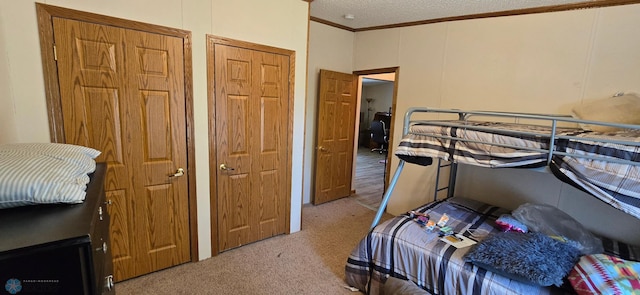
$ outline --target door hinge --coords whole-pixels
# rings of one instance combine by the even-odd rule
[[[53,48],[54,60],[57,61],[57,50],[56,45],[53,45]]]

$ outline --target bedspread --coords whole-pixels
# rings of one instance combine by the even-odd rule
[[[348,259],[345,270],[347,283],[369,294],[378,294],[384,282],[388,276],[411,280],[431,294],[544,294],[563,293],[559,288],[530,285],[509,279],[464,262],[462,258],[471,247],[458,249],[440,240],[436,232],[429,232],[406,216],[398,216],[375,227],[354,249]],[[456,197],[443,201],[437,201],[419,208],[418,211],[429,214],[432,219],[438,220],[445,212],[450,218],[447,224],[456,232],[479,241],[500,231],[493,226],[496,218],[507,211],[501,208],[463,198]]]
[[[493,168],[501,167],[544,166],[547,160],[547,150],[549,146],[549,138],[544,136],[549,133],[549,128],[541,126],[491,122],[455,121],[434,121],[433,124],[419,124],[411,126],[410,133],[404,136],[395,152],[398,157],[434,157],[455,162]],[[448,123],[461,124],[469,128],[447,126]],[[539,135],[521,134],[526,133],[538,133]]]
[[[597,141],[598,139],[605,140],[618,140],[623,137],[630,142],[640,142],[640,131],[620,131],[615,133],[584,133],[576,134],[577,139],[559,141],[557,149],[568,153],[568,155],[554,157],[553,165],[564,175],[570,179],[575,184],[592,195],[616,208],[640,219],[640,165],[632,165],[609,162],[605,160],[593,159],[579,156],[603,156],[609,159],[619,159],[640,162],[640,147],[636,146]],[[579,139],[587,136],[591,139]]]

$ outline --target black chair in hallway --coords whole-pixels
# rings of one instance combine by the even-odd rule
[[[378,150],[381,154],[387,152],[388,138],[387,134],[386,127],[383,121],[372,121],[370,126],[371,132],[371,139],[380,146],[371,150],[373,152]]]

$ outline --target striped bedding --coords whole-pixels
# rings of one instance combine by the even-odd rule
[[[640,166],[621,164],[572,156],[568,156],[555,156],[552,164],[565,176],[569,178],[572,182],[592,195],[616,208],[640,219]],[[640,147],[579,139],[560,142],[558,149],[571,154],[594,155],[604,155],[609,158],[625,159],[640,163]],[[640,132],[621,131],[613,134],[602,134],[588,133],[576,134],[577,137],[587,137],[605,139],[616,139],[625,138],[629,141],[640,142]]]
[[[349,257],[345,269],[346,283],[368,294],[379,294],[386,280],[389,276],[410,280],[431,294],[563,294],[571,291],[554,287],[539,287],[512,280],[477,267],[462,260],[463,256],[471,247],[458,249],[439,240],[437,233],[426,231],[415,222],[405,216],[398,216],[375,227],[354,249]],[[436,221],[445,212],[450,218],[448,225],[452,227],[454,231],[479,241],[499,231],[493,226],[496,219],[507,210],[464,198],[455,197],[446,200],[438,201],[419,207],[418,211],[427,213]],[[608,254],[637,259],[640,250],[606,239],[602,241]]]
[[[401,141],[394,154],[412,163],[411,158],[433,157],[465,164],[496,168],[501,167],[544,166],[547,160],[547,154],[543,151],[536,151],[531,149],[545,150],[549,148],[548,139],[544,135],[549,133],[549,129],[541,126],[492,122],[454,121],[434,121],[434,125],[428,124],[420,124],[412,125],[409,133]],[[457,124],[464,125],[470,128],[450,127],[447,124]],[[538,133],[541,135],[522,135],[517,132],[527,132]],[[491,131],[474,130],[475,128],[487,128]],[[433,137],[435,136],[451,137],[456,139]],[[512,147],[500,146],[495,144],[507,145]]]
[[[401,159],[414,163],[425,158],[438,158],[459,163],[492,168],[509,167],[526,167],[545,166],[547,162],[551,127],[521,124],[488,122],[458,121],[434,121],[433,123],[412,125],[409,133],[401,141],[395,153]],[[631,145],[616,144],[598,141],[599,139],[610,140],[623,140],[631,142],[640,142],[640,131],[622,131],[611,133],[599,133],[569,128],[557,128],[554,151],[566,152],[570,155],[555,155],[550,168],[562,175],[561,179],[577,186],[608,204],[640,219],[640,147]],[[590,155],[630,160],[639,163],[639,165],[615,164],[602,160],[594,160],[571,155]],[[562,136],[573,136],[586,139],[567,139]],[[450,127],[451,123],[468,127]],[[518,132],[528,132],[534,135],[525,135]]]

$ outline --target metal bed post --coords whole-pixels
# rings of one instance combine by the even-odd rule
[[[405,162],[404,160],[400,159],[398,166],[390,182],[383,195],[382,200],[375,217],[372,223],[370,228],[373,229],[379,222],[385,210],[391,195],[395,187],[399,177],[403,169]],[[404,118],[403,131],[402,136],[408,135],[409,131],[409,125],[411,114],[418,109],[416,108],[409,108],[405,114]],[[389,146],[387,150],[391,150]],[[385,171],[386,174],[386,168]]]
[[[400,161],[392,179],[390,182],[388,187],[384,195],[375,217],[372,223],[370,228],[373,229],[379,222],[382,216],[385,211],[387,204],[394,189],[405,163],[404,159]]]
[[[449,182],[448,186],[449,188],[447,192],[447,198],[452,198],[455,190],[455,186],[457,173],[458,164],[454,162],[451,162],[450,173],[449,178]]]
[[[553,153],[555,149],[555,143],[556,135],[557,129],[556,131],[557,124],[557,120],[553,119],[555,120],[552,120],[552,129],[551,134],[549,140],[549,151],[547,159],[547,164],[548,166],[551,162],[553,158]]]
[[[438,162],[436,174],[435,185],[433,197],[433,200],[436,201],[438,196],[438,193],[442,190],[448,189],[449,188],[448,186],[441,188],[439,188],[440,178],[441,173],[441,169],[445,167],[450,166],[450,164],[444,165],[442,165],[442,159],[440,158],[438,158]]]

